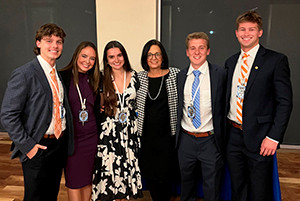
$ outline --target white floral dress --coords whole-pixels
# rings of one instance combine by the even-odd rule
[[[121,98],[125,94],[124,107],[124,111],[127,115],[128,118],[126,123],[120,123],[118,119],[121,108],[120,101],[118,101],[118,107],[114,118],[106,116],[105,121],[101,123],[102,130],[99,137],[98,150],[96,157],[95,168],[95,172],[93,177],[92,200],[98,200],[105,201],[125,198],[125,199],[142,197],[142,186],[140,169],[138,165],[138,152],[140,148],[140,138],[137,131],[137,117],[136,96],[136,92],[139,84],[137,78],[137,74],[133,70],[130,82],[126,90],[121,94]]]

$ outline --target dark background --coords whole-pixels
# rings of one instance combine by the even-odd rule
[[[12,0],[0,0],[0,56],[0,66],[1,70],[0,79],[0,104],[2,104],[2,100],[7,86],[7,82],[9,79],[12,71],[16,68],[30,61],[36,56],[33,52],[33,48],[35,45],[35,35],[40,26],[47,23],[54,23],[63,28],[66,34],[62,56],[60,58],[57,62],[57,68],[59,69],[65,66],[69,63],[76,48],[79,43],[85,40],[93,41],[97,46],[96,39],[96,17],[95,0]],[[2,126],[0,123],[0,131],[4,131]]]
[[[192,32],[201,31],[207,33],[210,39],[210,54],[207,59],[212,63],[224,66],[225,60],[230,56],[238,52],[240,47],[235,35],[236,24],[235,23],[237,16],[248,10],[254,9],[263,17],[263,35],[259,42],[265,47],[286,54],[289,60],[294,97],[294,106],[289,124],[284,140],[284,144],[300,144],[300,135],[297,134],[297,118],[300,111],[299,102],[300,93],[299,91],[300,81],[299,77],[300,71],[299,64],[300,66],[300,38],[300,0],[251,0],[189,0],[162,0],[162,21],[161,40],[165,47],[168,53],[170,61],[170,65],[182,69],[188,67],[189,63],[186,56],[185,45],[185,39],[188,34]]]
[[[294,96],[294,106],[289,126],[284,139],[284,144],[300,144],[300,135],[297,135],[297,119],[299,111],[299,98],[300,94],[299,90],[300,82],[298,78],[300,74],[300,53],[299,49],[300,45],[300,0],[225,0],[161,0],[162,15],[162,22],[161,39],[168,53],[170,60],[170,65],[183,69],[189,65],[185,52],[185,37],[190,33],[196,31],[202,31],[208,33],[210,39],[211,53],[207,59],[211,62],[222,66],[227,58],[240,50],[240,47],[235,37],[234,31],[236,27],[235,22],[236,17],[247,10],[254,9],[260,13],[263,19],[263,36],[260,41],[263,46],[283,53],[288,56],[290,65]],[[57,67],[61,68],[68,64],[76,47],[81,41],[88,40],[97,44],[96,33],[96,17],[95,0],[0,0],[0,66],[1,70],[0,79],[0,104],[1,104],[8,80],[12,71],[16,68],[33,59],[35,56],[33,52],[35,31],[43,24],[48,23],[55,23],[62,27],[68,36],[65,39],[63,54],[57,63]],[[4,131],[3,127],[0,124],[0,131]]]

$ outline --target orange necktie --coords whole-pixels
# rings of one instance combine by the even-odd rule
[[[239,85],[242,86],[246,87],[246,86],[248,79],[247,74],[248,76],[249,67],[247,63],[247,56],[248,58],[249,54],[244,53],[242,57],[241,72],[241,74],[239,78],[238,79]],[[239,123],[242,124],[242,114],[243,102],[243,98],[239,97],[237,99],[237,113],[236,117]]]
[[[60,116],[60,104],[58,95],[58,91],[59,89],[58,84],[55,73],[55,69],[54,67],[50,73],[50,75],[52,82],[51,82],[53,98],[54,108],[54,134],[57,139],[58,139],[61,134],[62,128],[62,124]]]

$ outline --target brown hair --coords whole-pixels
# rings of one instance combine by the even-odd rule
[[[240,28],[239,27],[239,24],[244,22],[248,22],[257,23],[259,31],[260,30],[262,29],[262,18],[256,11],[252,10],[251,10],[249,11],[248,11],[244,13],[237,17],[236,22],[236,29]]]
[[[43,25],[37,30],[35,38],[35,41],[40,41],[43,37],[48,36],[49,36],[53,35],[61,38],[64,43],[64,37],[65,39],[66,35],[63,29],[56,25],[57,24],[48,23]],[[39,48],[35,46],[33,51],[34,51],[35,54],[38,55],[40,54],[40,48]]]
[[[80,53],[84,48],[89,47],[93,48],[96,54],[96,59],[93,67],[87,72],[89,77],[89,83],[90,85],[97,94],[99,86],[100,78],[99,60],[98,58],[97,49],[95,45],[92,42],[88,41],[82,41],[77,47],[74,53],[70,62],[67,66],[62,69],[62,71],[67,70],[72,70],[74,82],[75,85],[78,84],[78,68],[77,61],[80,54]]]
[[[112,48],[119,48],[121,52],[124,59],[124,63],[123,68],[128,72],[132,71],[132,70],[128,57],[127,53],[125,49],[121,43],[117,41],[110,41],[105,47],[104,49],[103,56],[104,74],[103,79],[103,88],[104,102],[105,114],[109,116],[111,116],[115,115],[117,107],[117,99],[115,90],[113,85],[113,81],[111,76],[112,74],[112,69],[110,65],[108,63],[107,55],[107,51]]]
[[[210,48],[209,39],[208,35],[206,33],[202,32],[195,32],[191,33],[187,36],[185,41],[186,47],[187,50],[189,46],[189,41],[193,39],[203,39],[207,41],[207,49],[209,49]]]

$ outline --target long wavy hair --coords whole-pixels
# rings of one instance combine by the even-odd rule
[[[112,48],[118,48],[121,52],[124,59],[124,63],[123,67],[126,72],[128,72],[132,71],[132,70],[128,57],[127,53],[125,49],[121,43],[117,41],[110,41],[105,47],[104,49],[103,58],[104,74],[103,79],[103,86],[104,106],[105,114],[109,116],[114,116],[116,112],[117,106],[117,98],[115,90],[113,85],[112,74],[112,69],[110,65],[108,63],[107,55],[107,51]]]
[[[84,48],[89,47],[93,48],[96,54],[96,59],[94,65],[87,73],[89,77],[89,85],[94,89],[92,90],[96,93],[98,93],[100,78],[99,60],[96,47],[92,42],[88,41],[82,41],[77,47],[74,53],[70,62],[67,66],[62,69],[62,71],[69,70],[71,70],[73,74],[74,83],[75,85],[78,84],[78,68],[77,61],[80,54],[80,53]]]

